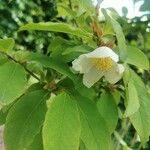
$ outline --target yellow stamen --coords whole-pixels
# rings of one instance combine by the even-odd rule
[[[105,71],[107,71],[112,67],[113,63],[112,59],[108,57],[104,58],[91,58],[92,62],[98,70]]]

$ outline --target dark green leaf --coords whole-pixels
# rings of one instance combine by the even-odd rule
[[[43,150],[43,143],[42,138],[42,134],[40,131],[40,133],[36,135],[33,141],[30,146],[29,146],[24,150]]]

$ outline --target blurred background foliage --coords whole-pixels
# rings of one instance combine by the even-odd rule
[[[34,0],[30,1],[22,0],[14,0],[16,1],[10,0],[11,1],[5,0],[0,0],[0,38],[11,37],[15,38],[17,45],[16,43],[16,48],[19,49],[25,49],[33,51],[40,51],[41,49],[45,49],[49,42],[51,35],[52,34],[45,35],[45,33],[39,32],[38,33],[34,32],[28,33],[29,32],[18,33],[17,31],[20,26],[29,22],[44,22],[52,20],[56,16],[57,12],[56,8],[56,4],[55,0]]]
[[[76,25],[77,26],[79,25],[86,30],[93,30],[85,24],[90,24],[91,20],[92,19],[88,16],[88,12],[83,13],[86,9],[83,7],[81,7],[82,3],[79,3],[79,0],[72,0],[72,3],[70,3],[70,0],[34,0],[30,1],[24,0],[0,0],[0,38],[13,37],[16,41],[15,50],[23,50],[36,51],[41,52],[47,54],[51,51],[53,51],[53,55],[57,55],[57,49],[66,49],[66,52],[69,52],[67,48],[73,46],[68,36],[62,33],[55,33],[39,32],[31,31],[29,32],[25,31],[21,32],[17,32],[20,26],[30,22],[45,22],[50,21],[57,22],[61,21]],[[127,18],[128,9],[123,6],[122,11],[123,17],[118,17],[118,21],[122,26],[128,45],[136,46],[140,49],[150,58],[150,0],[132,0],[135,4],[140,1],[144,1],[143,2],[139,10],[143,12],[143,16],[137,16],[131,19]],[[138,141],[138,137],[135,133],[135,130],[130,126],[123,126],[127,124],[124,121],[121,125],[116,128],[121,132],[121,137],[119,135],[115,135],[119,138],[122,138],[127,142],[127,144],[131,147],[136,150],[139,145]],[[144,80],[148,88],[150,89],[150,71],[137,70],[135,69]],[[79,40],[74,39],[73,44],[81,44]],[[83,5],[90,9],[95,8],[90,5]],[[68,57],[67,60],[69,63],[69,60],[74,59]],[[82,51],[86,51],[86,45],[84,50]],[[73,11],[77,9],[79,11]],[[150,147],[150,144],[146,147]],[[129,150],[128,148],[123,150]],[[124,133],[129,133],[125,135]],[[74,37],[70,38],[73,39]]]
[[[119,21],[123,28],[126,39],[129,45],[133,45],[133,46],[137,47],[143,51],[148,57],[150,60],[150,0],[133,0],[135,5],[138,1],[142,1],[143,2],[141,6],[139,11],[143,12],[143,15],[139,16],[135,16],[134,18],[130,19],[126,17],[128,12],[127,8],[122,8],[122,12],[124,17],[120,18],[119,17],[120,21]],[[138,70],[139,74],[141,73],[141,77],[142,76],[145,83],[148,87],[149,90],[150,88],[150,71],[140,72],[140,70]]]

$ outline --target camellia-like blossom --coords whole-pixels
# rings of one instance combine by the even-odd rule
[[[83,84],[89,88],[101,78],[104,76],[107,81],[112,84],[114,84],[119,81],[122,77],[124,70],[124,66],[120,64],[116,63],[119,61],[119,58],[117,54],[111,49],[107,47],[103,46],[104,47],[100,47],[89,53],[80,55],[79,57],[72,62],[72,68],[82,74],[84,74],[83,77]]]

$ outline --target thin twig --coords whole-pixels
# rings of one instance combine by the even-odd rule
[[[18,61],[16,60],[11,56],[5,53],[0,52],[1,53],[5,55],[6,56],[8,56],[6,57],[12,60],[16,63],[17,63],[23,67],[26,71],[27,72],[32,76],[39,81],[40,81],[40,78],[39,78],[33,73],[28,69],[25,67],[27,66],[25,66]]]

